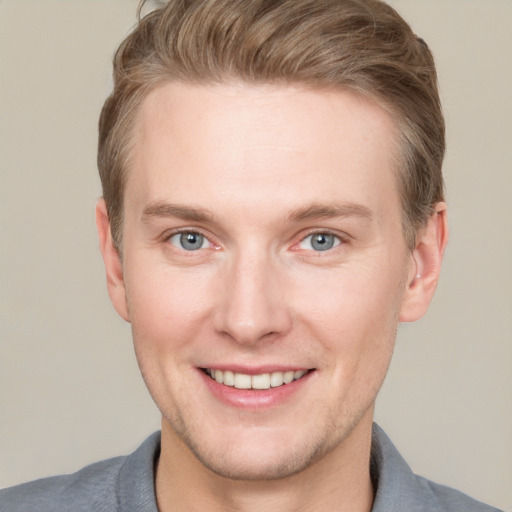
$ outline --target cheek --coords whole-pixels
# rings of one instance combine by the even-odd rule
[[[200,331],[204,326],[204,320],[208,315],[212,300],[207,291],[210,278],[205,275],[193,274],[185,270],[171,269],[165,265],[156,264],[133,265],[131,270],[126,276],[126,287],[127,299],[135,344],[145,345],[145,349],[155,352],[164,353],[171,347],[175,349],[183,345],[189,344],[199,336]]]
[[[390,265],[387,269],[370,264],[349,268],[341,267],[328,272],[318,272],[305,279],[297,276],[295,294],[303,315],[325,332],[340,336],[344,332],[368,332],[394,329],[398,323],[398,314],[403,294],[402,273],[398,267],[394,268]]]
[[[171,271],[164,265],[148,265],[145,270],[136,265],[126,277],[126,287],[135,352],[140,371],[154,401],[166,416],[170,417],[174,406],[186,392],[183,376],[188,374],[197,356],[198,346],[208,338],[205,328],[209,318],[208,305],[211,300],[205,293],[206,283],[204,276],[194,278],[185,271]]]
[[[304,298],[301,303],[302,317],[310,335],[322,345],[328,358],[327,363],[333,373],[333,379],[348,392],[373,396],[380,387],[387,371],[393,350],[402,295],[401,276],[400,266],[389,266],[386,272],[383,266],[373,266],[369,264],[357,269],[341,268],[323,277],[319,275],[307,285],[309,292],[300,294]]]

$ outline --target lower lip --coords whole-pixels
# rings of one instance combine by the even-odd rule
[[[275,407],[282,404],[291,399],[293,395],[301,389],[310,379],[315,372],[311,371],[298,380],[295,380],[288,384],[263,390],[241,389],[220,384],[200,370],[198,370],[207,387],[216,398],[225,404],[234,407],[245,409],[258,409]]]

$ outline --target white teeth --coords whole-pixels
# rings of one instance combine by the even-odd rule
[[[284,382],[283,377],[283,373],[281,372],[275,372],[270,375],[270,386],[273,387],[277,387],[283,385]]]
[[[234,387],[238,389],[250,389],[251,387],[251,377],[252,376],[243,374],[235,373],[234,376]]]
[[[252,376],[252,388],[255,389],[269,389],[271,384],[270,381],[270,374],[266,374],[256,375]]]
[[[295,372],[293,371],[287,371],[289,372],[284,372],[283,376],[283,380],[285,384],[288,384],[293,381],[295,376]]]
[[[305,370],[266,373],[255,375],[249,375],[240,373],[236,373],[228,370],[224,371],[216,369],[207,369],[206,372],[218,383],[239,389],[254,389],[263,390],[288,384],[303,377],[308,372]]]
[[[224,374],[224,384],[230,386],[234,386],[235,381],[234,378],[234,373],[231,371],[225,371]]]

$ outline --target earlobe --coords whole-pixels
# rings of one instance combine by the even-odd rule
[[[436,289],[440,274],[443,256],[448,240],[447,208],[445,202],[436,203],[435,210],[426,226],[422,231],[417,241],[415,249],[411,252],[411,268],[407,287],[404,294],[399,318],[400,322],[412,322],[422,317],[427,311]]]
[[[105,267],[108,292],[113,305],[120,316],[125,320],[129,322],[129,313],[127,305],[122,263],[119,252],[114,243],[111,232],[107,209],[104,199],[100,198],[96,206],[95,215],[100,247]]]

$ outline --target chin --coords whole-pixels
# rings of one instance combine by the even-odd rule
[[[246,453],[241,454],[233,453],[216,456],[212,454],[204,454],[190,447],[196,457],[201,463],[205,467],[221,477],[233,480],[255,481],[276,480],[286,478],[301,472],[309,466],[319,457],[318,452],[323,450],[310,449],[305,453],[293,453],[279,454],[273,453],[269,450],[260,449],[258,454],[252,457]]]
[[[198,461],[206,468],[221,477],[233,480],[256,481],[265,481],[283,479],[301,472],[313,464],[336,446],[338,442],[333,440],[319,439],[314,442],[306,442],[288,437],[285,441],[281,438],[272,440],[267,438],[258,440],[256,436],[244,436],[236,442],[230,443],[221,450],[212,450],[210,443],[206,443],[204,438],[199,440],[193,439],[181,432],[176,432]]]

